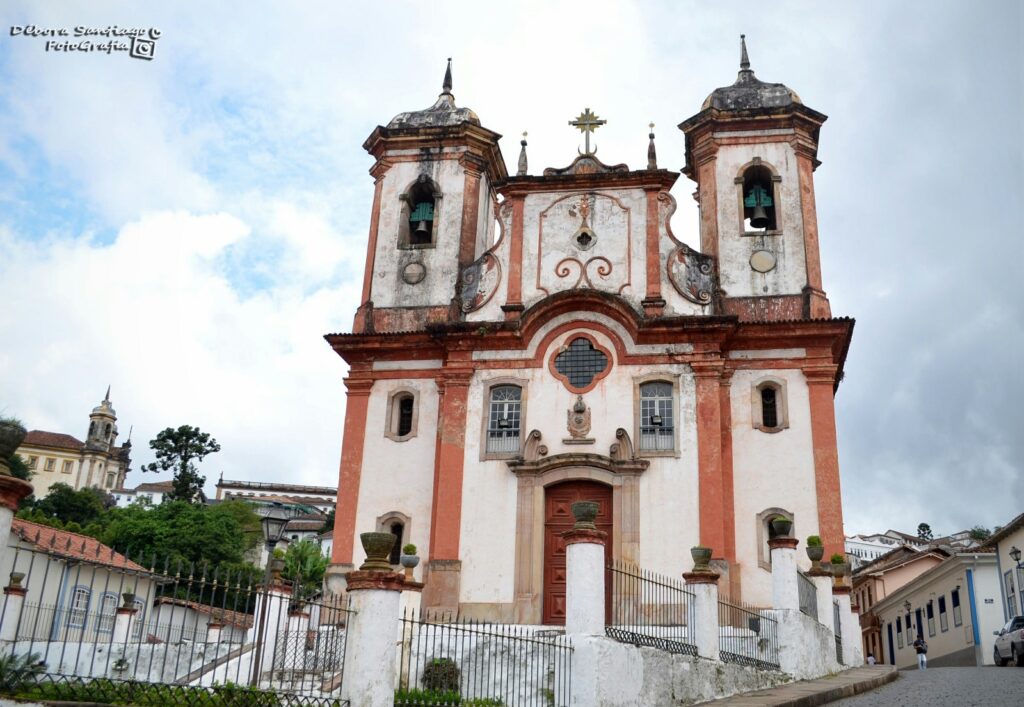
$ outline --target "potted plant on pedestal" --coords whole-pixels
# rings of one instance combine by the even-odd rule
[[[823,558],[824,550],[823,544],[820,537],[816,535],[807,537],[805,549],[808,557],[815,566],[820,566],[820,563]]]
[[[710,569],[709,562],[712,555],[712,548],[701,546],[693,546],[690,551],[694,563],[693,572],[707,571]]]
[[[412,579],[413,573],[413,569],[420,563],[420,558],[417,554],[417,548],[415,544],[407,543],[402,548],[400,559],[400,563],[405,569],[406,578]]]
[[[835,553],[830,557],[831,570],[834,576],[837,585],[842,585],[844,576],[848,573],[849,566],[845,561],[845,556],[839,553]]]
[[[784,515],[777,515],[770,520],[770,533],[771,537],[788,537],[792,528],[792,519]]]

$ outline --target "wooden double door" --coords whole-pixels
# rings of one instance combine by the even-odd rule
[[[543,623],[547,625],[564,625],[566,616],[566,549],[561,533],[573,529],[574,519],[570,504],[579,501],[595,501],[600,505],[595,522],[597,529],[606,533],[608,537],[605,546],[606,567],[612,559],[613,512],[611,487],[592,481],[567,481],[545,488],[545,495]],[[607,572],[605,581],[606,593],[606,612],[610,610],[610,584]]]

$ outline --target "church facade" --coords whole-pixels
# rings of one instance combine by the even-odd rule
[[[523,140],[516,175],[507,173],[497,134],[484,127],[475,113],[454,103],[449,66],[438,102],[424,110],[400,114],[366,139],[375,185],[362,298],[351,333],[327,335],[328,344],[350,365],[331,571],[336,577],[363,561],[357,533],[385,529],[418,546],[424,606],[492,620],[553,624],[564,622],[565,557],[559,534],[573,524],[569,506],[575,500],[599,501],[598,527],[608,532],[607,557],[673,576],[691,568],[690,546],[710,546],[723,590],[756,605],[771,605],[767,523],[777,512],[792,516],[796,536],[821,535],[828,553],[844,551],[834,401],[854,322],[832,317],[821,279],[813,181],[822,115],[803,104],[793,90],[755,78],[744,48],[737,82],[714,91],[697,113],[680,124],[686,146],[684,175],[695,182],[700,212],[700,251],[678,240],[670,223],[677,204],[670,192],[680,174],[658,167],[653,132],[644,169],[602,163],[590,149],[591,132],[603,123],[589,108],[570,124],[582,130],[587,146],[569,166],[530,174]]]

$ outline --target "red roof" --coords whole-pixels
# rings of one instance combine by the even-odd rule
[[[139,565],[95,539],[84,535],[54,528],[21,519],[15,518],[12,522],[12,533],[23,541],[33,545],[38,549],[62,557],[84,560],[92,563],[126,569],[145,571],[145,568]]]
[[[22,444],[80,451],[85,444],[73,436],[67,434],[50,432],[38,430],[31,430],[25,437]]]
[[[226,624],[246,628],[252,627],[254,616],[245,613],[211,606],[188,600],[165,596],[154,599],[154,604],[166,604],[185,607],[211,616],[213,620],[219,620]]]

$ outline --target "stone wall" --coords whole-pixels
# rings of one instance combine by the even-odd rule
[[[592,707],[619,707],[647,705],[690,705],[743,692],[771,687],[791,681],[791,677],[780,671],[767,671],[688,656],[673,654],[657,649],[624,644],[599,636],[586,636],[574,638],[573,669],[573,705]]]

